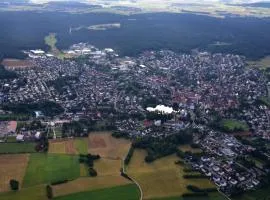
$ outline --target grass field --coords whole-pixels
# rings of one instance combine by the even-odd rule
[[[261,69],[266,69],[270,67],[270,56],[267,56],[257,61],[251,61],[248,63],[252,66],[254,66]]]
[[[183,179],[184,172],[183,171],[184,166],[176,165],[174,162],[180,159],[174,155],[165,157],[157,160],[150,164],[145,163],[144,159],[146,155],[146,152],[142,150],[135,150],[131,160],[127,168],[128,174],[136,180],[141,186],[144,194],[144,198],[147,199],[163,197],[180,196],[184,193],[189,192],[186,187],[189,184],[197,186],[201,188],[215,187],[208,179]]]
[[[10,179],[14,179],[19,181],[20,184],[22,184],[23,179],[26,169],[29,157],[29,155],[27,154],[15,154],[13,155],[0,155],[0,192],[9,191],[10,191],[10,187],[9,183]]]
[[[32,154],[30,157],[29,163],[26,172],[23,183],[23,187],[27,187],[32,186],[39,184],[48,183],[61,180],[78,178],[80,175],[80,167],[77,156],[66,155],[50,154]]]
[[[184,152],[188,152],[187,151],[194,153],[200,153],[203,151],[199,148],[193,148],[189,145],[180,145],[179,148],[181,150]]]
[[[75,147],[78,153],[81,154],[87,154],[88,152],[88,142],[87,138],[76,138],[74,142],[75,143]]]
[[[244,122],[239,121],[230,119],[226,119],[221,121],[221,125],[224,130],[229,132],[238,131],[248,131],[249,129],[248,125]]]
[[[11,192],[0,193],[0,200],[48,200],[46,196],[46,194],[45,185],[41,185],[32,187],[26,188],[24,188],[19,191],[15,192],[11,191]]]
[[[21,153],[32,153],[36,152],[35,149],[35,145],[37,144],[33,143],[0,143],[0,154],[4,154],[8,153],[12,154]]]
[[[80,193],[73,194],[66,196],[58,197],[54,199],[56,200],[88,200],[92,199],[95,200],[138,200],[139,198],[139,192],[136,186],[132,184],[127,184],[129,185],[113,187],[109,188],[91,191],[84,192]]]
[[[102,159],[97,160],[94,165],[96,170],[97,170],[99,176],[100,175],[104,176],[107,175],[118,175],[120,174],[121,164],[121,160],[115,160],[100,158]]]
[[[121,185],[126,185],[131,183],[130,181],[126,179],[119,175],[116,175],[112,176],[107,176],[87,177],[83,177],[67,183],[53,186],[53,191],[55,196],[61,196],[68,195],[74,193],[82,192],[99,189],[108,188]]]
[[[113,137],[112,137],[110,132],[91,132],[89,135],[88,148],[88,152],[92,154],[99,154],[101,157],[106,158],[117,159],[121,159],[125,156],[128,151],[131,144],[132,143],[128,140],[122,139],[117,139]]]

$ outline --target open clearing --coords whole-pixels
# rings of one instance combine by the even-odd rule
[[[193,148],[189,145],[180,145],[179,148],[181,150],[184,152],[188,152],[187,151],[194,153],[200,153],[203,151],[199,148]]]
[[[31,187],[27,188],[24,188],[19,191],[14,192],[14,191],[4,193],[0,193],[0,200],[48,200],[46,194],[45,185],[40,185],[38,186]]]
[[[125,156],[128,151],[130,147],[131,143],[129,140],[121,139],[117,139],[113,137],[112,137],[110,132],[91,132],[89,135],[88,152],[92,154],[98,154],[102,157],[104,158],[117,159],[121,159]]]
[[[145,200],[146,199],[161,197],[181,196],[184,193],[189,192],[186,187],[188,184],[197,186],[201,188],[215,187],[208,179],[183,179],[184,172],[183,171],[184,166],[178,165],[177,166],[174,162],[180,159],[174,155],[165,157],[157,160],[149,164],[145,163],[144,159],[147,153],[143,150],[135,150],[131,160],[127,168],[128,174],[132,177],[139,183],[142,188]]]
[[[76,138],[74,139],[62,139],[50,140],[49,143],[49,153],[62,154],[68,154],[72,155],[79,154],[87,154],[88,152],[88,142],[87,138]]]
[[[29,68],[34,66],[32,62],[28,60],[11,59],[4,59],[1,64],[5,66],[6,69],[20,69]]]
[[[0,192],[9,191],[10,191],[10,187],[9,183],[10,179],[14,179],[19,181],[20,185],[21,184],[25,173],[29,157],[29,155],[27,154],[21,154],[19,155],[0,155],[0,180]]]
[[[267,56],[261,59],[262,60],[255,61],[251,61],[248,63],[252,66],[254,66],[261,69],[265,69],[270,67],[270,56]]]
[[[36,153],[38,154],[31,154],[28,166],[26,170],[26,172],[23,183],[23,187],[27,187],[39,184],[48,183],[49,183],[62,180],[69,179],[69,180],[77,178],[80,176],[80,167],[77,156],[66,155],[52,154],[42,154]]]
[[[99,175],[96,177],[84,177],[77,179],[76,180],[67,182],[68,183],[53,186],[54,195],[57,196],[61,196],[70,194],[75,193],[99,189],[108,188],[116,186],[130,184],[131,182],[123,177],[119,175],[105,176],[99,176]]]
[[[32,153],[36,152],[35,149],[35,145],[37,144],[30,142],[32,143],[28,142],[20,143],[14,142],[16,143],[0,143],[0,154],[4,154],[8,153],[10,154],[27,153]]]
[[[139,198],[139,192],[135,184],[128,184],[128,185],[122,186],[113,187],[109,188],[96,190],[72,194],[67,196],[57,197],[53,199],[57,200],[87,200],[91,199],[96,200],[138,200]]]

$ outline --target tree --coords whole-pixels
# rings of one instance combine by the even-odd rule
[[[11,189],[15,191],[19,189],[19,182],[17,180],[11,179],[10,181],[10,185]]]

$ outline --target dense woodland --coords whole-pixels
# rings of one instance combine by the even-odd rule
[[[222,19],[206,16],[202,16],[190,14],[156,13],[140,14],[128,16],[104,13],[72,14],[57,12],[46,12],[42,13],[30,12],[0,12],[0,23],[1,27],[0,38],[0,56],[9,57],[23,57],[21,50],[40,48],[48,51],[48,46],[45,45],[44,38],[48,33],[53,32],[57,34],[57,45],[60,49],[66,48],[75,43],[82,42],[88,42],[101,48],[106,47],[111,47],[126,55],[134,55],[148,49],[169,49],[182,52],[190,52],[192,49],[197,48],[214,52],[226,52],[244,55],[251,59],[256,59],[270,54],[270,46],[268,45],[270,41],[270,18],[264,18],[263,19],[248,17],[227,17]],[[105,23],[121,23],[121,28],[102,31],[98,31],[83,29],[69,33],[70,28],[100,24]]]

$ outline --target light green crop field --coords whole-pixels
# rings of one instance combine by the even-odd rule
[[[41,185],[37,186],[27,188],[24,188],[19,191],[14,192],[14,191],[4,193],[0,193],[0,200],[47,200],[46,191],[45,189],[45,185]]]
[[[65,196],[57,197],[53,199],[55,200],[91,200],[89,199],[98,200],[138,200],[140,196],[140,194],[137,187],[133,184],[129,184],[129,185],[113,187],[111,188],[96,190],[92,191],[84,192],[77,193]]]
[[[0,143],[0,154],[4,154],[8,153],[12,154],[17,153],[32,153],[36,152],[35,149],[35,145],[37,144],[33,143],[18,143],[14,142],[16,143]]]
[[[23,183],[23,187],[27,187],[40,184],[44,184],[62,180],[64,180],[69,179],[67,180],[78,178],[80,175],[80,167],[77,156],[68,155],[50,154],[42,154],[36,153],[38,154],[31,154],[30,158],[24,179]]]
[[[76,138],[75,141],[75,147],[78,153],[81,154],[87,154],[88,152],[88,139],[86,138]]]

